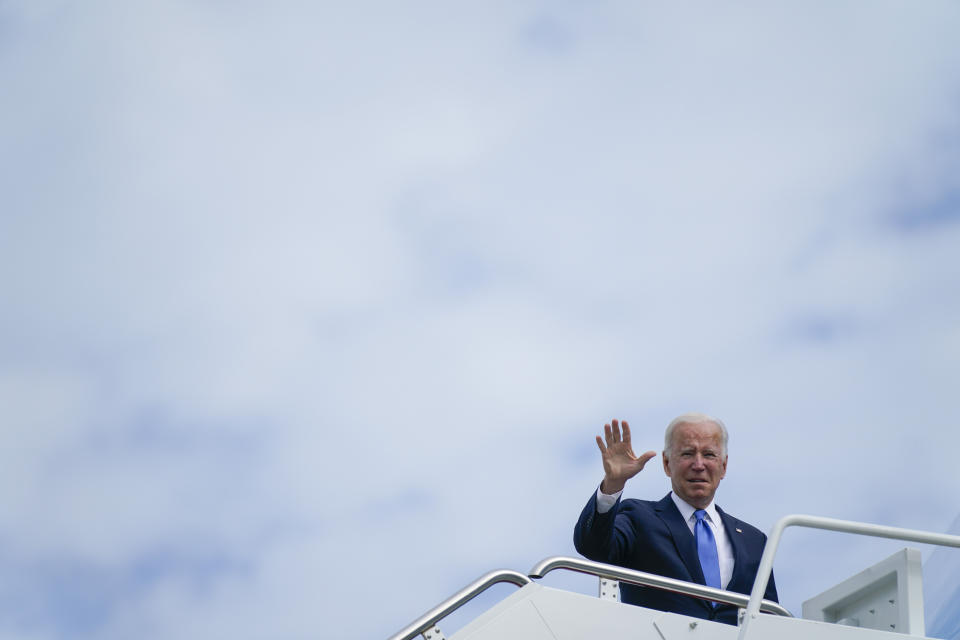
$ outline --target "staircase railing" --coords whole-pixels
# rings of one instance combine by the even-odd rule
[[[495,584],[506,582],[522,587],[532,582],[531,578],[541,578],[549,572],[559,569],[565,569],[596,576],[602,580],[608,579],[666,590],[697,598],[725,603],[743,607],[747,606],[749,599],[746,595],[607,564],[572,557],[554,556],[540,561],[531,568],[528,576],[512,570],[498,570],[485,574],[422,615],[392,636],[387,640],[411,640],[421,633],[428,640],[443,640],[444,636],[436,625],[440,621]],[[774,602],[763,599],[759,610],[783,616],[792,616],[791,612]]]
[[[784,530],[791,526],[796,526],[828,530],[878,537],[960,548],[960,536],[944,534],[822,517],[796,514],[786,516],[777,521],[770,533],[763,552],[747,608],[740,627],[739,640],[744,640],[751,621],[756,618],[760,610],[762,595],[765,591],[771,574],[775,554]]]
[[[529,572],[530,578],[538,578],[555,569],[565,569],[637,585],[652,587],[701,599],[725,603],[745,608],[749,602],[749,595],[724,590],[662,576],[598,562],[572,557],[555,556],[547,558],[534,565]],[[794,617],[787,609],[775,602],[762,599],[759,610],[765,612],[783,616]]]
[[[438,621],[444,618],[492,586],[499,583],[511,583],[520,587],[530,583],[530,578],[518,572],[510,570],[496,570],[482,576],[422,615],[392,636],[387,640],[410,640],[419,634],[423,634],[428,640],[444,638],[438,627],[432,631]]]

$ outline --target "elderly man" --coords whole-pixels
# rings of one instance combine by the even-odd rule
[[[689,413],[672,420],[666,429],[662,457],[664,471],[671,480],[672,491],[660,501],[620,499],[626,481],[638,474],[657,453],[650,450],[638,457],[633,452],[629,424],[615,420],[604,426],[604,438],[597,437],[605,474],[601,484],[584,509],[575,528],[574,541],[577,550],[590,559],[746,594],[751,590],[766,539],[761,531],[721,510],[714,502],[715,492],[727,469],[727,429],[721,421],[703,414]],[[714,603],[653,588],[621,584],[621,597],[624,602],[737,625],[737,610],[735,606]],[[777,601],[776,587],[772,575],[764,598]]]

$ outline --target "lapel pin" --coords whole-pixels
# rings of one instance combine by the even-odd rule
[[[739,528],[735,528],[736,532],[741,533],[742,533],[742,530]]]

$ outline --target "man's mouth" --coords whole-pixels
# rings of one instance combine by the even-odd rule
[[[693,483],[701,484],[705,484],[709,481],[705,479],[688,479],[688,482]]]

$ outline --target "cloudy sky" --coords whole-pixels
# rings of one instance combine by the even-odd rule
[[[958,514],[956,395],[960,373],[960,5],[949,1],[738,3],[673,6],[623,1],[330,2],[0,0],[0,638],[384,638],[473,578],[498,566],[525,571],[545,555],[572,554],[572,524],[603,474],[593,437],[612,416],[630,420],[639,449],[661,448],[663,427],[677,413],[695,409],[721,416],[731,430],[729,470],[717,503],[765,530],[787,513],[806,513],[945,532]],[[775,564],[783,602],[790,608],[904,546],[791,529]],[[628,496],[660,499],[670,485],[652,466],[627,487]]]

